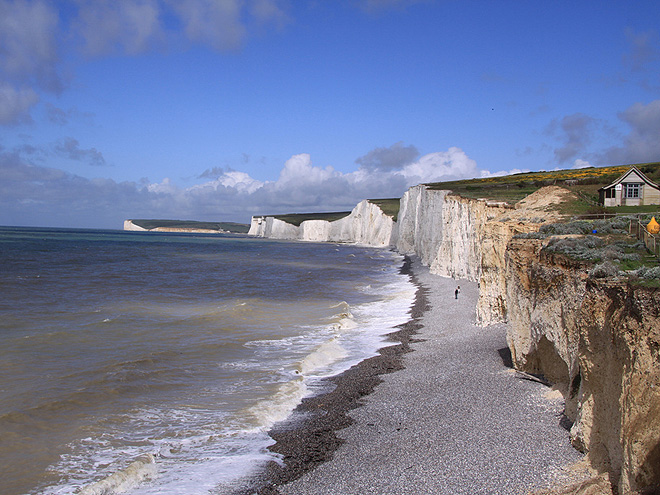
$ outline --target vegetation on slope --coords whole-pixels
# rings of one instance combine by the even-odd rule
[[[530,172],[498,177],[492,177],[442,182],[426,184],[430,189],[441,190],[451,190],[455,193],[468,198],[478,198],[499,201],[505,201],[512,204],[520,200],[544,186],[555,185],[564,187],[576,193],[579,199],[574,202],[561,205],[557,207],[563,214],[574,215],[610,212],[623,213],[649,211],[658,211],[658,206],[604,208],[598,205],[598,189],[611,183],[628,170],[630,165],[619,166],[561,170],[545,172]],[[653,181],[660,184],[660,162],[634,165]]]
[[[400,207],[400,198],[389,198],[387,199],[371,199],[367,201],[378,206],[382,210],[385,215],[391,216],[395,222],[397,219]]]
[[[517,235],[518,238],[550,239],[544,249],[549,252],[555,252],[592,265],[589,276],[595,278],[603,278],[624,276],[632,283],[656,287],[660,287],[660,266],[657,258],[649,253],[643,241],[628,235],[630,220],[637,221],[636,217],[617,216],[609,219],[597,220],[579,220],[566,223],[547,224],[540,227],[539,231]],[[643,219],[645,224],[649,219]]]
[[[231,222],[207,222],[188,220],[174,220],[152,219],[133,219],[131,223],[148,230],[159,228],[193,229],[206,230],[225,231],[235,233],[247,233],[250,225]]]

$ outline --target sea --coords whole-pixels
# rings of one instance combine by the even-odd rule
[[[283,462],[267,448],[275,442],[267,434],[274,424],[289,417],[303,398],[323,390],[325,380],[376,354],[378,349],[391,343],[384,336],[409,319],[416,289],[408,275],[401,274],[402,256],[390,250],[330,243],[284,242],[244,236],[0,227],[0,481],[2,494],[229,494],[241,492],[269,461]]]

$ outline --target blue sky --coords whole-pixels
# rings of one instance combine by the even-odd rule
[[[124,218],[168,218],[248,222],[253,214],[345,210],[365,198],[396,197],[417,183],[534,170],[660,161],[660,9],[654,1],[585,1],[303,0],[0,0],[0,225],[120,228]]]

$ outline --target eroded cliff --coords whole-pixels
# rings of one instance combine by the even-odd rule
[[[586,452],[588,461],[600,472],[607,473],[618,492],[625,495],[660,483],[660,290],[615,278],[595,278],[589,275],[590,265],[548,250],[550,240],[513,239],[506,252],[507,298],[509,305],[509,329],[507,338],[515,367],[524,371],[543,374],[565,397],[567,416],[573,423],[570,433],[574,447]]]
[[[511,207],[507,204],[477,199],[466,199],[445,190],[433,190],[421,185],[410,189],[402,196],[399,217],[397,251],[406,254],[416,254],[430,269],[431,273],[449,277],[478,281],[480,287],[477,314],[478,323],[482,325],[505,322],[507,318],[506,288],[504,256],[509,240],[516,234],[535,231],[544,223],[558,220],[561,216],[550,208],[572,194],[564,188],[552,186],[543,188]]]
[[[574,445],[588,454],[587,458],[597,470],[608,475],[619,494],[626,494],[660,483],[660,290],[611,279],[590,277],[589,264],[548,249],[551,239],[516,238],[516,234],[535,232],[542,226],[562,219],[555,206],[572,196],[568,189],[552,186],[543,188],[513,206],[477,199],[466,199],[445,190],[437,190],[421,185],[409,189],[401,199],[397,224],[370,202],[361,202],[349,216],[336,222],[308,221],[297,227],[269,217],[254,219],[250,233],[272,238],[361,243],[376,246],[394,246],[403,254],[416,254],[433,274],[478,281],[480,287],[477,314],[478,324],[509,323],[507,338],[515,367],[523,371],[543,375],[565,398],[566,416],[572,423],[570,436]],[[579,489],[570,493],[588,493]]]

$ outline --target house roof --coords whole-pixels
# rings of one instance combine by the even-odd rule
[[[660,190],[660,186],[656,184],[649,179],[635,166],[631,166],[631,168],[610,184],[606,186],[600,188],[599,191],[611,188],[625,181],[626,178],[633,173],[636,173],[639,178],[646,184],[656,189]]]

